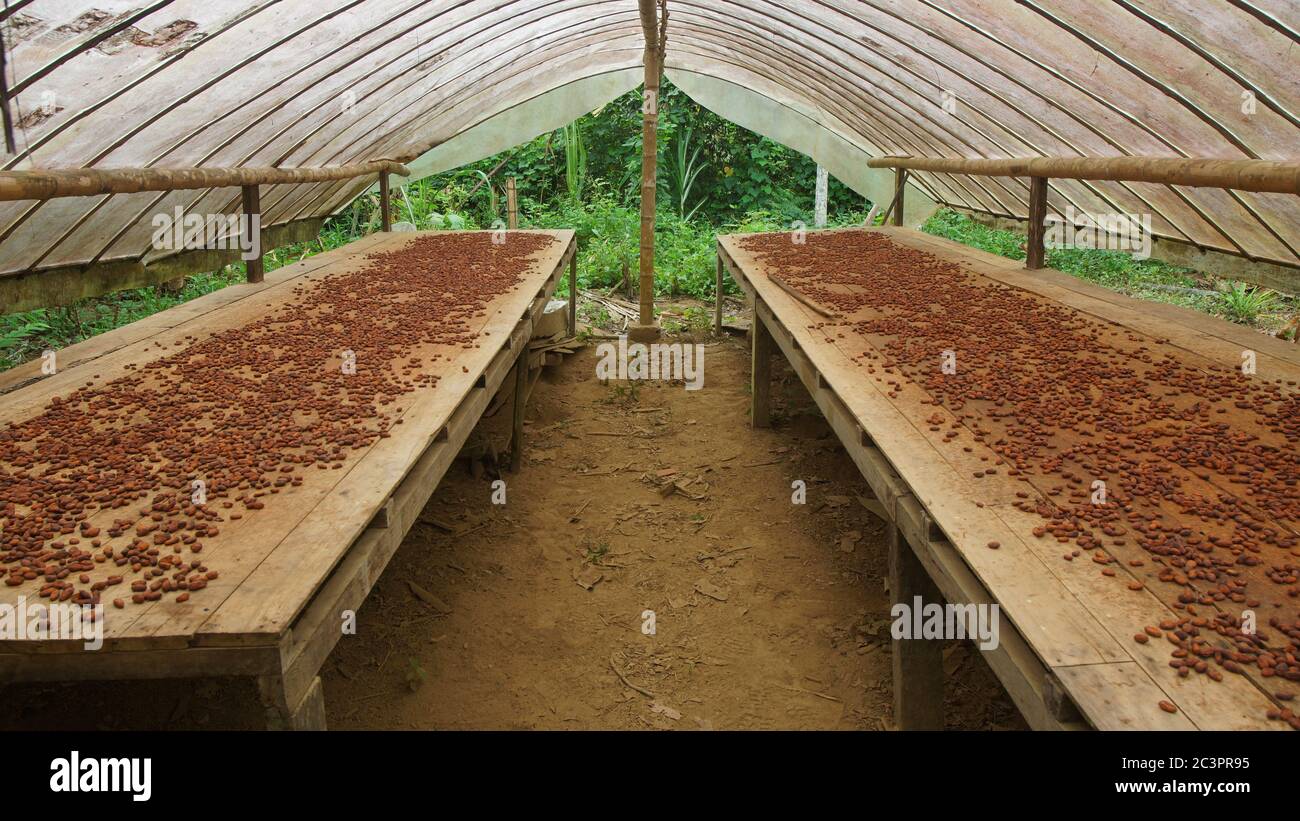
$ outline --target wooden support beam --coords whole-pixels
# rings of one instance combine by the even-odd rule
[[[900,216],[896,219],[901,219],[901,203],[905,186],[907,170],[896,171],[895,192],[881,218],[881,225],[891,224],[902,225],[893,217],[896,207]],[[874,224],[874,216],[878,209],[878,205],[873,204],[872,211],[869,215],[865,225],[870,226]],[[901,183],[898,177],[900,172],[903,176]]]
[[[515,375],[514,396],[512,402],[512,425],[511,452],[509,469],[513,473],[518,471],[521,466],[524,441],[524,415],[528,390],[529,371],[528,356],[528,346],[526,342],[521,347],[521,352],[515,363]]]
[[[381,231],[390,233],[392,224],[389,180],[387,172],[381,172],[379,176],[379,189],[381,220]]]
[[[577,243],[575,236],[573,248],[569,263],[568,303],[568,330],[571,337],[576,336],[577,332],[577,293],[578,289],[577,272],[578,268]]]
[[[267,708],[268,728],[273,730],[326,731],[326,716],[321,679],[315,675],[302,693],[293,693],[282,675],[258,676],[258,685],[263,704]]]
[[[1045,264],[1045,227],[1047,212],[1048,179],[1044,177],[1031,177],[1028,213],[1028,223],[1026,253],[1026,269],[1042,269]]]
[[[895,170],[895,194],[890,206],[890,211],[892,214],[892,224],[896,226],[902,226],[906,183],[908,171],[905,169],[900,168]]]
[[[508,177],[506,183],[507,205],[507,229],[514,230],[518,228],[518,209],[516,183],[516,178]]]
[[[720,252],[716,257],[715,286],[715,306],[714,327],[715,335],[721,336],[723,331],[724,279],[724,265]]]
[[[943,708],[943,642],[933,639],[925,639],[915,635],[910,638],[892,640],[894,723],[899,730],[940,730],[944,729]],[[888,529],[889,543],[889,579],[892,602],[905,605],[914,618],[920,618],[914,612],[917,596],[925,604],[943,604],[939,592],[898,527],[891,525]]]
[[[770,332],[756,309],[753,318],[750,331],[752,363],[751,402],[751,426],[755,428],[770,428],[770,408],[771,362],[775,344]]]
[[[246,260],[246,279],[248,283],[261,283],[264,279],[264,262],[262,254],[260,225],[261,215],[259,186],[255,184],[242,187],[242,204],[243,218],[240,223],[245,234],[243,244],[253,250],[257,256]]]

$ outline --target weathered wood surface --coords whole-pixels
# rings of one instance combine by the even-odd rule
[[[197,645],[262,647],[278,642],[336,566],[387,503],[395,489],[437,439],[474,387],[484,385],[484,377],[501,350],[516,344],[517,325],[529,317],[538,299],[551,292],[573,252],[572,231],[547,231],[557,241],[535,256],[524,282],[492,301],[479,321],[480,347],[445,346],[445,357],[425,359],[424,372],[440,376],[435,387],[424,387],[400,397],[392,414],[404,423],[368,448],[352,452],[341,470],[309,472],[300,488],[284,491],[263,509],[221,525],[221,537],[209,541],[203,555],[221,576],[185,604],[167,600],[117,610],[107,607],[105,633],[107,650],[181,649]],[[58,374],[42,378],[28,368],[0,380],[0,390],[10,387],[0,411],[0,424],[38,414],[53,397],[66,394],[94,375],[107,382],[130,365],[139,365],[164,355],[188,336],[199,339],[242,325],[291,301],[295,290],[333,274],[365,266],[365,252],[398,249],[419,233],[374,235],[350,246],[271,272],[263,283],[230,287],[63,351]],[[80,642],[4,642],[0,653],[78,653]],[[0,587],[0,604],[13,603],[20,594],[35,595],[35,589]]]
[[[885,501],[906,534],[903,518],[921,519],[911,534],[918,556],[932,574],[945,572],[942,552],[950,550],[961,560],[1042,665],[1054,675],[1090,723],[1099,728],[1192,727],[1207,729],[1281,728],[1264,717],[1273,701],[1246,677],[1229,676],[1220,684],[1198,676],[1179,678],[1168,668],[1168,647],[1134,644],[1131,636],[1175,613],[1150,590],[1134,593],[1101,576],[1087,562],[1062,562],[1056,542],[1034,539],[1029,531],[1040,520],[1011,506],[1020,484],[1004,476],[969,479],[991,450],[977,442],[971,452],[945,442],[926,419],[937,413],[928,393],[905,378],[893,397],[857,368],[845,341],[827,343],[825,333],[809,329],[824,320],[769,279],[763,265],[739,244],[739,235],[719,238],[724,264],[788,337],[798,356],[806,357],[815,373],[804,380],[814,395],[829,394],[887,462],[879,469],[865,463],[861,438],[842,426],[836,430],[875,490],[884,469],[896,473],[905,488],[898,503]],[[1199,354],[1238,361],[1244,341],[1258,351],[1260,365],[1294,373],[1300,360],[1286,345],[1205,317],[1129,299],[1050,270],[1026,271],[1020,264],[902,228],[883,227],[890,238],[963,263],[971,273],[1036,293],[1152,337],[1147,346],[1175,345]],[[1177,704],[1180,713],[1171,716],[1157,708],[1161,699]],[[994,668],[1011,692],[1010,670]],[[956,420],[943,411],[942,430]],[[986,549],[990,541],[999,541],[1000,550]],[[920,508],[908,514],[902,501]],[[1024,671],[1017,686],[1024,697]]]

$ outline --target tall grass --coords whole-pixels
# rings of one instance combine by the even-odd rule
[[[700,160],[701,147],[691,145],[692,129],[688,127],[674,135],[672,159],[668,169],[670,185],[677,203],[677,215],[683,220],[689,221],[708,200],[707,195],[700,197],[693,207],[688,207],[692,190],[701,172],[707,167]]]
[[[563,128],[564,135],[566,183],[568,194],[571,199],[578,201],[582,200],[583,188],[587,173],[587,153],[583,139],[579,121],[574,121]]]

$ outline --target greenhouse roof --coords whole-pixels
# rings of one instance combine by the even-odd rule
[[[472,161],[541,134],[639,85],[644,44],[636,0],[258,0],[11,0],[1,13],[9,112],[16,152],[3,163],[6,170],[155,167],[316,167],[388,159],[409,164],[418,177]],[[988,158],[1150,156],[1300,160],[1300,85],[1295,4],[1289,0],[987,0],[935,2],[928,0],[670,0],[665,72],[699,103],[805,150],[864,194],[872,195],[848,168],[882,155]],[[153,214],[175,210],[236,213],[241,205],[238,187],[0,203],[0,276],[150,260]],[[1260,260],[1300,266],[1300,196],[1128,182],[1052,180],[1052,211],[1150,213],[1156,236]],[[1002,216],[1026,217],[1029,180],[917,171],[910,180],[936,202]],[[372,178],[263,186],[263,227],[308,224],[337,212],[375,182]],[[768,106],[762,122],[743,122],[759,97]]]

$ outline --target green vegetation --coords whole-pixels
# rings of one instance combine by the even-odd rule
[[[1269,290],[1237,282],[1219,280],[1196,271],[1153,259],[1139,260],[1124,252],[1089,249],[1049,249],[1046,261],[1049,267],[1125,294],[1148,300],[1180,305],[1220,316],[1234,322],[1275,331],[1300,309],[1300,301]],[[1020,233],[990,228],[961,213],[944,208],[921,226],[926,232],[1012,259],[1025,259],[1025,236]]]
[[[1248,287],[1242,283],[1232,283],[1221,295],[1224,314],[1236,322],[1247,324],[1254,323],[1261,315],[1275,310],[1279,303],[1278,295],[1274,292],[1256,287]]]
[[[147,288],[120,292],[89,300],[83,300],[72,306],[43,309],[0,317],[0,371],[37,357],[46,349],[58,349],[98,334],[141,319],[201,295],[245,279],[242,269],[228,267],[217,272],[197,275],[188,278],[183,289],[177,293],[170,293],[162,288]]]
[[[503,192],[506,178],[516,178],[521,228],[575,228],[580,242],[579,283],[582,288],[609,290],[622,287],[624,269],[635,273],[638,266],[641,94],[635,90],[561,129],[468,166],[394,188],[394,219],[411,223],[419,230],[489,229],[505,221]],[[788,230],[796,219],[811,226],[815,169],[812,159],[715,116],[666,82],[660,95],[658,213],[656,239],[656,294],[661,297],[713,298],[715,237],[718,233]],[[1119,252],[1050,249],[1047,264],[1087,280],[1142,298],[1187,305],[1243,323],[1277,327],[1297,308],[1294,300],[1234,283],[1219,283],[1186,269],[1151,260],[1141,262]],[[244,279],[241,265],[189,277],[179,293],[155,286],[84,300],[74,305],[0,317],[0,370],[35,357],[46,348],[60,348]],[[379,228],[378,194],[369,191],[327,222],[316,240],[270,251],[265,257],[268,271],[316,253],[340,247]],[[943,210],[923,226],[925,231],[1015,259],[1024,258],[1023,235],[988,228],[955,211]],[[861,225],[870,204],[832,178],[829,190],[829,226]],[[674,325],[696,326],[698,318],[678,308]]]
[[[707,197],[701,199],[687,211],[692,187],[705,167],[699,161],[700,147],[696,146],[692,152],[691,140],[692,130],[688,128],[683,132],[679,132],[674,139],[675,149],[673,160],[668,169],[674,195],[676,199],[678,216],[683,220],[690,220],[707,201]]]
[[[582,200],[583,187],[587,173],[587,153],[583,140],[579,121],[574,121],[563,129],[564,137],[566,164],[566,184],[569,197],[576,202]],[[488,177],[484,173],[483,179],[488,182]]]

